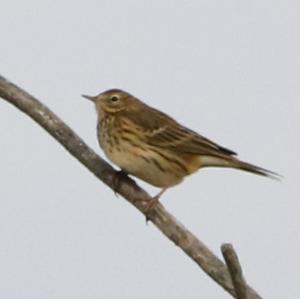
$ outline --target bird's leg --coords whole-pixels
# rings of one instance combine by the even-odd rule
[[[169,188],[163,188],[158,194],[151,199],[147,205],[146,210],[145,208],[146,218],[146,222],[150,221],[149,220],[148,214],[159,202],[160,197],[164,194],[163,193]]]
[[[128,174],[123,170],[122,170],[115,172],[115,173],[112,179],[112,184],[115,195],[117,196],[117,192],[120,186],[122,180],[128,178]]]

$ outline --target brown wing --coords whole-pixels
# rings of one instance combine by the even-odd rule
[[[181,125],[167,115],[157,110],[145,105],[134,115],[126,115],[142,130],[146,142],[151,145],[163,147],[173,151],[192,154],[201,155],[223,156],[225,155],[229,156],[236,155],[236,153],[215,143],[193,131]]]
[[[175,150],[178,152],[193,154],[218,156],[220,155],[236,155],[236,153],[215,143],[193,131],[189,129],[178,124],[174,125],[175,124],[164,126],[148,135],[148,144],[154,145]]]

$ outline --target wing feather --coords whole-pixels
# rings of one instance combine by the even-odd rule
[[[185,127],[169,116],[162,112],[144,104],[139,107],[138,113],[123,112],[127,119],[131,119],[132,125],[136,126],[136,129],[142,132],[146,143],[153,146],[159,146],[172,151],[176,151],[177,153],[216,156],[220,157],[237,155],[233,151],[221,146],[216,143]]]
[[[236,153],[226,148],[221,146],[214,142],[204,137],[193,131],[178,124],[174,125],[167,125],[157,131],[153,131],[152,134],[148,134],[148,143],[152,145],[159,146],[172,150],[176,150],[178,152],[193,154],[218,156],[220,155],[236,155]]]

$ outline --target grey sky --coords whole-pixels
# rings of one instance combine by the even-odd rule
[[[190,128],[239,153],[242,159],[283,174],[285,178],[281,183],[233,170],[211,169],[201,171],[186,179],[184,183],[168,191],[162,198],[163,205],[220,256],[220,244],[230,241],[237,249],[247,281],[265,298],[298,298],[300,291],[299,255],[300,249],[299,157],[300,111],[300,1],[213,1],[76,1],[2,1],[0,24],[0,65],[2,74],[40,99],[103,156],[96,141],[96,115],[92,104],[80,97],[82,93],[94,95],[113,86],[125,89],[152,105],[168,113]],[[116,198],[113,193],[90,174],[55,141],[32,121],[4,101],[0,100],[0,180],[0,297],[5,299],[70,298],[226,298],[231,298],[179,250],[150,225],[146,226],[143,217],[121,198]],[[140,184],[153,194],[158,190],[144,183]]]

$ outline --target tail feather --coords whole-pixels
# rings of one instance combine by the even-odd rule
[[[245,162],[237,160],[237,161],[233,167],[238,169],[252,173],[263,176],[273,179],[278,180],[280,180],[281,176],[279,174],[269,170],[252,164]]]
[[[252,173],[270,178],[277,180],[280,180],[282,176],[277,173],[258,166],[245,162],[241,161],[234,157],[220,157],[206,156],[202,156],[201,159],[201,163],[203,167],[225,167],[237,169]]]

